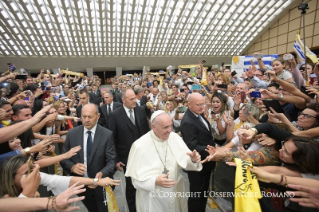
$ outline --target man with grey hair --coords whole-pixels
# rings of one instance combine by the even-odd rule
[[[137,105],[142,106],[146,105],[147,101],[147,97],[145,96],[144,95],[144,88],[142,86],[136,85],[134,87],[134,92],[136,96],[136,99]]]
[[[98,108],[97,105],[89,103],[83,106],[81,116],[83,125],[72,129],[68,131],[65,142],[63,146],[63,153],[68,152],[72,147],[81,146],[81,150],[75,155],[69,159],[62,160],[60,163],[63,168],[73,176],[82,176],[92,178],[95,186],[101,178],[108,177],[112,178],[113,176],[115,165],[115,158],[116,156],[113,139],[112,132],[105,128],[100,126],[97,122],[99,118]],[[100,212],[108,210],[104,196],[102,187],[97,187],[93,189],[87,187],[85,192],[82,195],[86,196],[84,200],[82,200],[88,211]]]
[[[105,91],[105,92],[103,95],[103,99],[104,103],[103,105],[99,107],[100,117],[98,123],[102,126],[108,129],[109,129],[110,115],[113,111],[122,106],[122,104],[113,101],[113,96],[111,92],[109,91]]]
[[[156,211],[160,212],[165,211],[183,211],[187,210],[187,199],[181,197],[185,196],[159,195],[165,192],[175,193],[178,192],[183,192],[182,187],[184,189],[182,177],[179,171],[182,169],[195,171],[199,171],[203,168],[200,162],[200,155],[196,150],[190,151],[180,136],[172,131],[172,120],[170,116],[160,109],[159,111],[154,112],[151,118],[151,126],[152,130],[134,142],[130,150],[125,177],[131,177],[133,185],[137,189],[136,196],[136,204],[137,211]]]

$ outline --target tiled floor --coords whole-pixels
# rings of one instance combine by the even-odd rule
[[[121,186],[117,186],[114,191],[119,209],[120,212],[129,212],[128,209],[126,202],[125,195],[125,181],[124,176],[122,172],[117,171],[114,176],[114,179],[121,179]],[[207,205],[206,212],[221,212],[226,211],[221,208],[211,210]],[[81,209],[78,211],[83,212],[87,212],[87,210],[83,204],[81,203],[83,202],[79,202],[75,204],[79,206],[80,206]],[[188,178],[186,173],[182,173],[183,176],[185,180],[185,185],[187,189],[189,187]],[[217,177],[217,173],[215,179],[217,182],[224,183],[226,183],[222,181],[220,181],[224,178],[221,176],[226,176],[225,174],[218,176]],[[225,204],[225,200],[221,199],[217,199],[216,201],[219,205],[223,206],[221,205]],[[225,190],[218,184],[217,183],[216,187],[221,190]],[[230,202],[226,202],[227,205],[231,204]],[[227,183],[229,184],[229,182],[226,182]]]

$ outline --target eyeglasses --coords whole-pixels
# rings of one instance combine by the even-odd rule
[[[263,75],[258,74],[254,74],[254,76],[258,77],[262,77]]]
[[[289,157],[288,152],[285,148],[284,145],[285,141],[281,141],[283,153],[284,155],[284,157],[288,158]]]
[[[311,118],[315,118],[317,117],[307,114],[306,114],[302,112],[298,113],[298,115],[299,116],[303,115],[305,119],[306,118],[307,119]]]

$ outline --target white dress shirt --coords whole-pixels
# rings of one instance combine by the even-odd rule
[[[87,145],[88,133],[86,132],[91,131],[92,143],[93,145],[95,133],[96,132],[97,124],[90,130],[88,130],[88,129],[84,127],[83,142],[83,151],[84,155],[83,153],[84,159],[84,165],[87,166]],[[86,168],[86,171],[84,175],[84,177],[88,177],[87,170]]]
[[[156,97],[155,95],[155,99],[152,93],[149,94],[150,100],[151,101],[153,105],[157,105],[159,93]]]
[[[142,106],[140,104],[141,100],[136,99],[136,103],[140,106]]]
[[[110,111],[111,109],[110,113],[113,112],[113,100],[112,103],[110,105]],[[107,107],[108,107],[108,106],[107,105]]]

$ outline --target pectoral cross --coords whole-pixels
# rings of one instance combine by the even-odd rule
[[[165,168],[167,167],[164,167],[164,172],[163,170],[162,174],[168,174],[169,171]]]
[[[103,202],[105,205],[106,206],[107,206],[107,202],[106,198]]]

